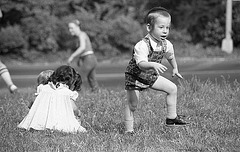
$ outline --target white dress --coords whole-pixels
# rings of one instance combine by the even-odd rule
[[[32,128],[36,130],[42,130],[49,129],[72,133],[81,132],[86,132],[86,129],[81,126],[81,125],[75,117],[74,113],[73,112],[73,108],[70,100],[77,97],[76,94],[78,92],[72,91],[66,86],[67,85],[62,84],[57,88],[51,83],[50,83],[46,85],[42,85],[39,89],[41,90],[35,100],[29,112],[18,126],[19,128],[23,128],[28,130]]]

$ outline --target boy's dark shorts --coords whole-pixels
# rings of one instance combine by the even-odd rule
[[[154,84],[158,77],[158,75],[150,73],[142,73],[138,75],[137,76],[127,72],[125,72],[125,90],[137,90],[141,91],[149,88]]]

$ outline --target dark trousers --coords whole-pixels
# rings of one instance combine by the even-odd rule
[[[85,77],[86,75],[89,85],[90,86],[92,91],[95,91],[99,89],[99,87],[98,83],[96,79],[96,74],[97,60],[95,55],[93,54],[89,54],[91,55],[87,55],[83,57],[80,57],[79,62],[79,64],[78,64],[81,69],[81,70],[83,73]]]

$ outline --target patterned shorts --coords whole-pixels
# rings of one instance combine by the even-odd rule
[[[146,73],[142,73],[139,75],[134,75],[126,72],[125,75],[125,89],[128,90],[137,90],[141,91],[145,89],[147,89],[153,85],[157,79],[158,77],[158,75],[150,74]]]

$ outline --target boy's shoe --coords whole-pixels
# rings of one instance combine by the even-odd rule
[[[13,84],[9,86],[9,89],[10,93],[14,93],[13,94],[17,92],[18,89],[17,86],[16,86]]]
[[[166,118],[166,125],[169,126],[182,126],[190,124],[189,123],[184,121],[183,119],[182,121],[182,116],[176,115],[178,116],[174,119],[172,119]]]

